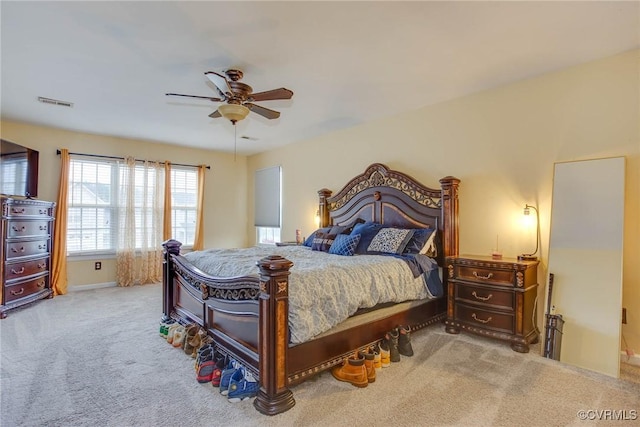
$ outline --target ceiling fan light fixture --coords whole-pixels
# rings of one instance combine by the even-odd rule
[[[242,120],[247,117],[250,111],[248,108],[240,104],[223,104],[218,107],[219,113],[225,118],[229,120],[234,124],[238,121]]]

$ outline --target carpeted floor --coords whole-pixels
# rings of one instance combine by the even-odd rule
[[[534,351],[527,354],[514,353],[505,343],[464,334],[448,335],[440,324],[415,333],[412,338],[415,355],[380,371],[376,382],[362,389],[334,380],[328,372],[293,389],[296,406],[288,412],[271,417],[258,414],[251,401],[231,404],[210,385],[196,383],[192,359],[168,344],[157,334],[161,311],[161,285],[149,285],[129,288],[109,288],[74,292],[11,312],[0,324],[1,366],[1,426],[226,426],[491,426],[640,425],[640,376],[635,368],[625,371],[625,380],[618,380],[542,358]],[[627,422],[604,420],[607,409],[626,418]],[[587,411],[592,420],[580,421],[579,410]]]

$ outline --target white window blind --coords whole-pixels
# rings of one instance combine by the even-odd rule
[[[254,187],[255,191],[255,227],[272,227],[279,228],[281,215],[281,167],[278,166],[259,170],[255,172],[255,183]]]

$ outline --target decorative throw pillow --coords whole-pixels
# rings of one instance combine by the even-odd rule
[[[308,247],[312,247],[313,240],[317,232],[327,233],[332,228],[330,227],[324,227],[318,229],[309,236],[305,241],[303,245]]]
[[[431,237],[434,232],[434,228],[424,228],[422,229],[415,229],[413,235],[407,244],[403,253],[408,254],[417,254],[421,252],[424,247],[426,243]]]
[[[327,252],[333,243],[336,235],[327,233],[317,232],[316,231],[313,241],[311,249],[316,251],[320,251]]]
[[[366,223],[356,224],[350,234],[353,235],[360,234],[361,236],[360,240],[356,248],[355,253],[358,254],[366,254],[368,247],[375,236],[384,226],[381,224],[373,222],[364,222]]]
[[[413,235],[414,229],[384,228],[382,228],[372,240],[367,249],[368,252],[374,252],[396,254],[401,254],[404,250],[407,244]]]
[[[328,253],[333,254],[346,256],[350,256],[354,255],[355,250],[361,237],[360,234],[354,235],[338,234],[333,243],[330,247]]]

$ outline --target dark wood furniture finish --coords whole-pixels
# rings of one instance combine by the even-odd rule
[[[415,330],[444,319],[446,315],[446,297],[430,300],[421,305],[391,315],[383,316],[369,323],[327,333],[301,344],[288,346],[288,301],[290,261],[277,254],[257,261],[256,276],[228,278],[212,277],[192,266],[180,254],[180,243],[172,240],[164,242],[165,256],[163,275],[163,313],[184,322],[195,322],[204,326],[213,338],[218,351],[237,359],[259,378],[261,388],[254,402],[255,408],[263,414],[272,415],[289,410],[295,403],[290,387],[338,364],[353,351],[375,343],[389,330],[399,324],[408,325]],[[436,227],[442,235],[445,255],[458,255],[458,178],[447,177],[440,180],[441,189],[430,189],[409,176],[389,169],[381,164],[373,164],[362,174],[357,176],[332,198],[330,190],[322,189],[319,193],[320,226],[349,224],[359,218],[396,226],[415,227]]]
[[[49,298],[53,296],[50,283],[50,273],[54,211],[55,203],[30,199],[21,199],[2,196],[2,211],[1,228],[2,244],[0,248],[0,275],[2,282],[0,289],[0,318],[7,317],[7,311],[44,298]]]
[[[537,291],[537,271],[538,261],[520,261],[516,259],[508,259],[496,260],[489,256],[455,256],[446,258],[448,281],[448,306],[446,323],[446,332],[456,334],[462,329],[475,333],[508,341],[514,351],[525,353],[529,351],[529,344],[538,342],[538,332],[533,321]]]

